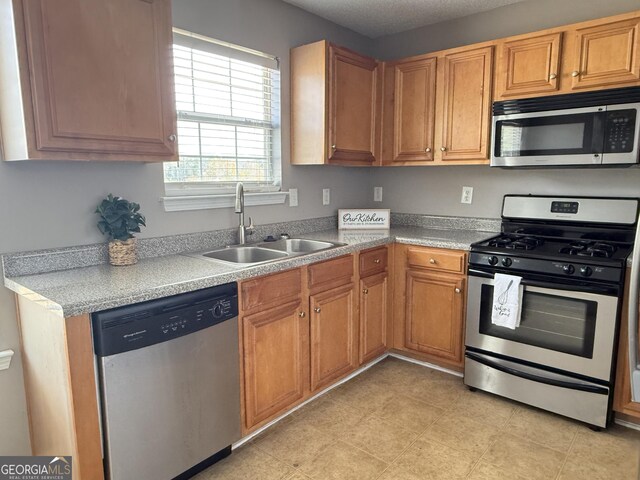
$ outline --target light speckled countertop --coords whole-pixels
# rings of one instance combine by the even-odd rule
[[[337,248],[250,267],[237,267],[199,258],[182,255],[172,255],[141,259],[137,265],[126,267],[113,267],[109,265],[98,265],[46,273],[5,278],[5,285],[15,292],[67,316],[73,316],[187,292],[255,276],[263,275],[339,256],[360,250],[394,242],[444,248],[468,250],[471,244],[492,236],[492,232],[472,230],[442,229],[405,226],[398,226],[386,231],[339,231],[335,229],[305,234],[299,237],[339,242],[348,244]]]

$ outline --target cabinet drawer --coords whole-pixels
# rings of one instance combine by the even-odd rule
[[[354,272],[353,259],[352,254],[327,261],[313,264],[308,267],[308,284],[310,289],[314,289],[318,287],[334,285],[341,285],[351,282],[353,277]]]
[[[360,253],[359,272],[361,277],[365,277],[374,274],[382,272],[386,270],[388,261],[388,251],[386,245],[385,247],[377,248]]]
[[[242,311],[262,309],[276,303],[282,303],[300,296],[302,285],[301,268],[296,269],[244,281],[241,285],[242,305]]]
[[[463,274],[465,271],[465,263],[466,255],[464,252],[442,249],[420,248],[409,248],[407,252],[407,262],[408,266],[425,268],[436,271],[443,271]]]

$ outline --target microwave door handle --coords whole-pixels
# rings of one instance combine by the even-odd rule
[[[633,402],[640,402],[640,370],[638,354],[638,321],[640,314],[639,310],[640,266],[640,220],[637,225],[636,235],[633,252],[633,259],[630,276],[630,282],[628,308],[628,361],[629,365],[631,397]]]
[[[593,115],[593,119],[592,149],[591,153],[595,156],[599,154],[599,158],[596,164],[603,164],[604,148],[604,141],[606,132],[603,131],[606,127],[606,117],[607,113],[605,107],[599,107],[598,112]]]

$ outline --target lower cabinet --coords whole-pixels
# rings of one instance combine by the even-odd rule
[[[302,301],[295,301],[288,304],[243,317],[242,324],[243,336],[245,420],[247,426],[255,425],[267,419],[303,398],[305,394],[305,364],[308,341],[308,325]]]
[[[458,370],[463,369],[464,337],[464,320],[466,304],[466,252],[453,250],[395,244],[393,327],[393,348],[413,355],[422,360]]]
[[[360,340],[359,363],[363,364],[383,354],[387,348],[387,326],[389,310],[388,303],[388,276],[387,271],[379,274],[360,279]]]
[[[264,424],[308,398],[311,394],[323,389],[353,371],[358,365],[358,306],[355,288],[356,283],[353,254],[295,269],[244,281],[240,285],[240,337],[241,352],[243,431],[247,433]]]
[[[311,390],[315,392],[324,388],[343,376],[354,370],[358,366],[357,339],[357,320],[355,298],[355,289],[353,283],[310,296],[310,322],[311,332],[310,336],[311,370]]]
[[[443,274],[426,273],[408,268],[406,276],[405,346],[409,349],[424,353],[457,364],[462,363],[463,322],[464,298],[462,294],[464,287],[464,279],[458,276]]]

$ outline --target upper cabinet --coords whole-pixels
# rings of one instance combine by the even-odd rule
[[[626,20],[601,24],[576,29],[572,34],[575,45],[571,62],[573,66],[571,72],[571,90],[575,90],[588,88],[633,85],[640,83],[640,55],[639,50],[640,16]]]
[[[389,103],[390,107],[392,131],[391,146],[392,152],[385,152],[384,159],[388,158],[393,164],[430,162],[434,160],[434,134],[437,57],[433,56],[415,60],[403,61],[387,65],[385,75],[394,75],[389,84],[394,90],[388,94],[393,97]]]
[[[385,66],[385,108],[383,142],[383,163],[387,165],[427,165],[453,162],[460,163],[486,163],[488,159],[492,86],[493,46],[479,48],[466,48],[449,50],[390,63]]]
[[[466,49],[444,54],[443,59],[441,90],[442,100],[442,114],[435,117],[440,121],[439,152],[436,158],[444,162],[456,161],[471,161],[475,163],[485,163],[489,157],[489,140],[491,112],[491,100],[492,90],[491,85],[493,61],[493,46],[481,48]]]
[[[0,55],[6,60],[0,63],[0,101],[4,159],[9,160],[97,160],[164,161],[177,159],[175,106],[173,88],[171,14],[170,0],[68,0],[61,3],[42,0],[3,0],[0,4]]]
[[[640,13],[634,12],[612,18],[596,20],[505,39],[497,41],[498,54],[495,91],[496,100],[504,100],[582,91],[640,85]]]
[[[382,70],[378,61],[323,41],[291,49],[291,163],[303,165],[317,164],[374,165],[380,163],[378,150],[380,131],[380,118],[382,86]]]
[[[503,98],[517,97],[530,94],[541,95],[550,94],[558,90],[559,86],[560,53],[562,32],[545,35],[538,35],[510,41],[501,42],[498,49],[497,78],[496,87],[498,97]]]

